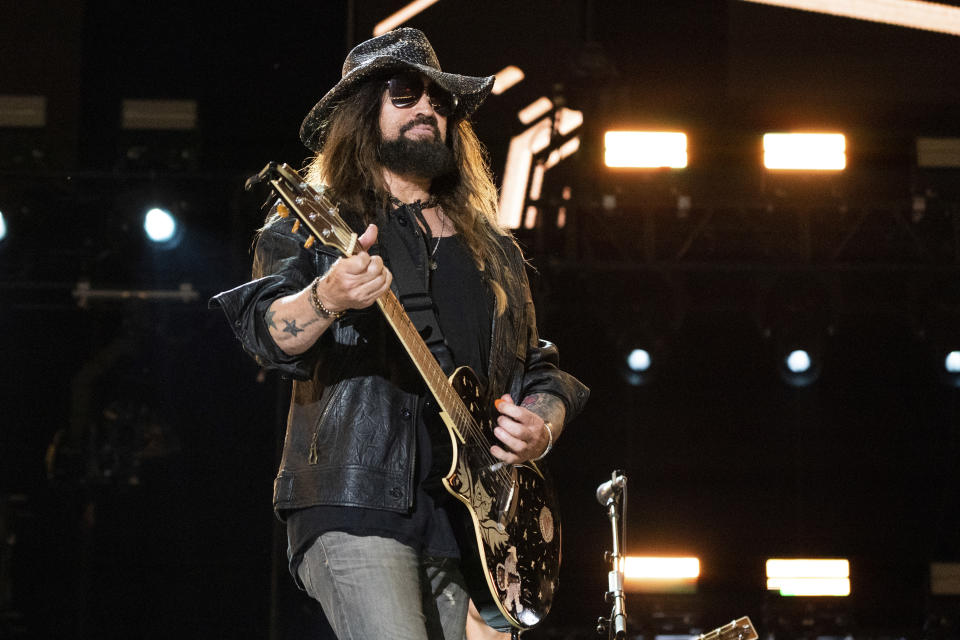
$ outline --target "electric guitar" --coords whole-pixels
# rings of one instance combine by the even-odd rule
[[[550,610],[557,587],[561,552],[560,524],[555,495],[548,477],[535,462],[510,466],[495,459],[489,451],[494,441],[492,405],[474,372],[468,367],[460,367],[447,378],[395,295],[389,290],[377,300],[377,304],[412,360],[441,410],[440,415],[449,432],[453,453],[450,469],[443,479],[444,487],[467,508],[472,520],[478,549],[488,588],[504,617],[517,629],[528,629],[540,623]],[[314,189],[286,164],[271,163],[245,184],[248,189],[258,182],[269,181],[283,202],[276,209],[282,217],[295,216],[294,233],[304,227],[309,236],[305,245],[308,249],[317,240],[348,257],[358,252],[357,234],[340,218],[337,204],[321,189]]]

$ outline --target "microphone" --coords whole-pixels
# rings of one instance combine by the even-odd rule
[[[599,503],[604,506],[607,506],[613,498],[615,494],[617,494],[625,487],[627,480],[626,475],[619,471],[614,471],[611,479],[601,484],[596,491],[596,496]]]

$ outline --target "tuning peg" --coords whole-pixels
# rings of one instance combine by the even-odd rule
[[[292,233],[296,234],[299,231],[301,224],[299,219],[296,219],[292,227]]]
[[[286,218],[290,213],[288,208],[285,204],[279,203],[276,209],[278,215],[282,218]]]
[[[314,245],[315,241],[315,237],[311,235],[307,239],[304,244],[304,247],[308,249],[312,247]]]

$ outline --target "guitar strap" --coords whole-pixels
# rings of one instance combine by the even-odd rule
[[[429,257],[425,249],[429,245],[412,226],[417,224],[414,218],[419,212],[409,212],[417,205],[405,205],[386,215],[380,226],[385,232],[380,234],[378,242],[381,246],[381,255],[394,276],[398,298],[410,319],[446,375],[452,374],[455,367],[453,356],[441,330],[429,286],[430,280]]]

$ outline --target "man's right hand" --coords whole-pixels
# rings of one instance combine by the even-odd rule
[[[331,312],[366,308],[375,302],[389,287],[392,281],[392,275],[379,256],[370,256],[367,250],[376,242],[377,230],[376,225],[370,225],[358,240],[362,250],[357,254],[337,261],[317,284],[317,294],[324,307]],[[324,331],[331,327],[333,317],[323,317],[312,302],[312,284],[297,293],[276,300],[271,304],[264,317],[270,336],[281,350],[290,355],[297,355],[309,349]]]
[[[392,282],[392,274],[385,266],[380,256],[370,256],[367,251],[375,243],[378,232],[376,225],[370,224],[358,240],[362,251],[350,257],[337,260],[324,277],[317,284],[317,294],[324,307],[333,312],[343,311],[349,309],[361,309],[369,306],[388,290]]]

